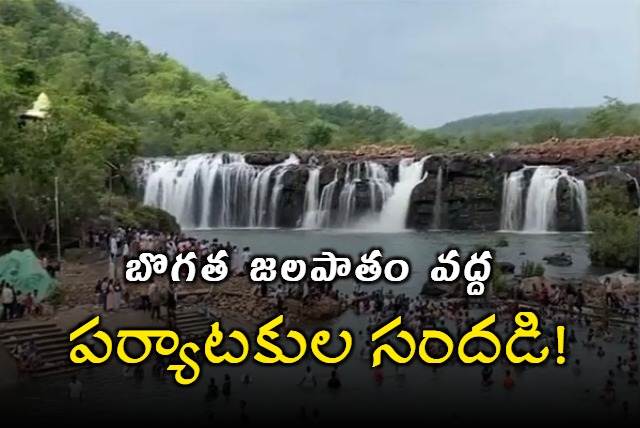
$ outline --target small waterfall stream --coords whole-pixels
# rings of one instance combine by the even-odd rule
[[[401,160],[398,166],[398,180],[393,187],[390,195],[386,200],[383,206],[378,219],[372,229],[377,231],[394,232],[406,230],[406,219],[410,204],[412,191],[416,185],[426,178],[427,174],[423,171],[426,158],[418,161],[410,158]]]
[[[524,200],[523,195],[525,190],[524,185],[524,170],[520,170],[505,175],[503,182],[501,220],[501,230],[521,230],[524,217]]]
[[[520,230],[535,233],[541,233],[556,230],[558,199],[558,186],[562,179],[567,183],[572,201],[580,218],[579,223],[582,230],[586,230],[587,220],[587,191],[584,182],[568,174],[568,170],[547,166],[539,166],[537,167],[526,167],[521,170],[513,172],[504,178],[503,186],[501,228],[505,230]],[[532,169],[534,170],[527,184],[526,173]]]
[[[380,210],[385,202],[391,195],[392,191],[392,187],[389,181],[388,173],[384,166],[375,162],[367,161],[367,162],[348,165],[345,176],[344,183],[338,197],[337,227],[342,228],[348,228],[353,227],[363,220],[363,217],[372,215]],[[358,206],[358,193],[362,193],[367,195],[368,206]]]
[[[320,176],[321,168],[313,168],[309,170],[309,174],[306,185],[305,192],[305,199],[304,212],[301,227],[306,229],[317,228],[320,223],[321,226],[321,218],[322,212],[320,211],[321,199],[320,194],[319,196]]]

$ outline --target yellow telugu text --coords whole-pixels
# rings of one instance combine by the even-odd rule
[[[424,330],[419,343],[411,332],[400,329],[394,336],[408,345],[404,355],[400,355],[388,341],[375,345],[372,354],[372,368],[382,365],[383,353],[396,364],[407,364],[417,355],[423,362],[431,364],[442,364],[449,360],[457,349],[458,359],[465,364],[477,363],[488,364],[495,362],[503,351],[507,359],[514,364],[526,363],[538,364],[547,360],[550,352],[548,347],[543,348],[539,356],[528,353],[522,356],[516,355],[513,350],[517,339],[536,339],[542,334],[538,329],[538,318],[533,312],[519,312],[514,319],[518,327],[503,347],[502,341],[488,328],[496,322],[496,315],[492,314],[477,324],[455,344],[454,339],[444,332],[436,330]],[[212,364],[239,364],[246,361],[251,351],[248,336],[238,329],[226,334],[220,329],[220,323],[211,324],[211,332],[202,347],[193,342],[181,343],[177,333],[170,330],[118,330],[116,353],[119,360],[127,364],[140,364],[148,358],[153,350],[161,356],[169,356],[177,353],[182,364],[172,364],[166,370],[175,372],[175,381],[181,385],[190,385],[198,379],[201,371],[199,353],[204,348],[204,357]],[[301,361],[309,353],[321,363],[333,365],[343,362],[353,350],[353,336],[348,330],[342,330],[338,336],[344,343],[344,348],[339,355],[331,356],[324,353],[322,348],[330,342],[332,335],[328,330],[321,330],[308,337],[299,331],[290,330],[283,336],[280,331],[285,318],[281,315],[259,327],[255,344],[261,349],[253,354],[253,360],[261,364],[294,364]],[[104,345],[104,355],[99,356],[84,343],[76,344],[70,352],[70,360],[76,364],[90,363],[95,364],[105,363],[113,354],[113,338],[107,332],[100,330],[91,335]],[[402,317],[397,317],[372,333],[371,340],[375,344],[382,341],[383,337],[402,326]],[[478,351],[475,355],[467,355],[466,348],[470,340],[484,340],[492,345],[493,351],[490,356]],[[83,337],[100,324],[100,317],[96,316],[69,334],[71,342]],[[128,338],[143,345],[144,350],[140,356],[134,357],[128,354],[125,344]],[[288,356],[275,341],[284,337],[296,345],[297,352]],[[428,340],[437,341],[440,345],[439,355],[429,355]],[[234,353],[227,351],[223,353],[217,347],[234,342],[239,350]],[[564,327],[558,327],[559,355],[564,348]],[[564,357],[560,354],[556,361],[563,365]]]

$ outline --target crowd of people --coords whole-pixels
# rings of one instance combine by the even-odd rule
[[[498,321],[490,328],[496,333],[511,334],[517,327],[514,323],[514,316],[519,310],[517,304],[497,303],[486,311],[469,309],[466,299],[413,297],[387,290],[367,290],[355,282],[351,293],[340,292],[331,285],[304,281],[298,284],[256,285],[252,293],[271,303],[273,315],[284,314],[283,334],[290,326],[286,299],[299,299],[304,307],[326,297],[338,299],[360,317],[366,317],[366,327],[358,332],[359,358],[367,362],[371,359],[374,346],[367,338],[377,329],[394,318],[402,315],[403,329],[412,333],[419,342],[424,329],[437,329],[459,339],[490,310],[498,315]],[[598,399],[608,405],[620,405],[623,412],[629,412],[629,400],[619,396],[617,387],[622,383],[632,386],[638,386],[638,343],[636,329],[632,326],[615,329],[606,322],[596,320],[584,312],[585,296],[578,286],[561,287],[543,285],[534,298],[540,305],[536,312],[540,320],[541,336],[534,345],[516,347],[515,352],[519,356],[531,351],[537,355],[540,348],[547,346],[553,354],[557,352],[556,326],[566,326],[567,337],[563,352],[574,376],[582,374],[581,359],[575,354],[592,353],[608,367],[606,377],[598,387]],[[133,295],[116,273],[125,266],[128,260],[144,250],[165,253],[171,262],[182,252],[196,251],[201,259],[222,249],[230,255],[229,266],[232,275],[247,275],[252,254],[250,247],[240,248],[228,243],[149,231],[118,228],[113,234],[102,232],[91,234],[90,245],[107,251],[113,270],[95,284],[95,304],[107,311],[117,311],[124,306],[149,312],[152,319],[164,319],[174,328],[178,299],[178,285],[171,282],[157,283],[152,281],[141,295]],[[483,389],[496,388],[496,383],[506,390],[516,390],[522,371],[537,370],[536,366],[512,365],[506,359],[501,361],[501,374],[495,372],[497,366],[485,366],[480,370],[479,383]],[[2,284],[3,321],[39,311],[40,306],[36,293],[23,295],[8,284]],[[326,388],[337,391],[343,388],[339,367],[332,367],[324,386],[308,365],[296,385],[301,388]],[[39,362],[37,345],[33,341],[15,347],[13,354],[22,369],[37,367]],[[205,399],[213,402],[220,396],[228,398],[233,395],[231,374],[223,374],[220,388],[214,377],[210,378]],[[634,302],[621,300],[613,291],[609,278],[605,282],[606,304],[624,314],[638,316]],[[383,366],[372,369],[372,381],[378,385],[384,385],[388,376],[401,380],[407,376],[402,365]],[[150,371],[154,378],[164,378],[168,365],[181,363],[174,357],[157,356]],[[75,376],[69,385],[70,398],[79,399],[84,395],[82,383]],[[144,365],[124,368],[124,376],[144,381]],[[433,357],[443,356],[446,351],[444,344],[433,340],[427,351]],[[309,412],[301,407],[299,418],[303,420],[317,419],[318,409]],[[205,317],[218,317],[211,308],[204,303],[200,309]],[[249,420],[246,400],[239,400],[242,419]],[[472,355],[483,349],[483,345],[470,343],[466,353]],[[246,386],[253,382],[251,376],[243,375],[240,382]],[[623,345],[624,353],[614,353],[612,344]],[[438,370],[438,365],[431,365],[435,374]]]
[[[19,372],[22,372],[30,370],[34,370],[40,367],[42,363],[37,345],[34,340],[29,340],[25,345],[18,343],[15,345],[11,353],[15,360],[16,360]]]
[[[536,311],[542,336],[529,345],[516,345],[515,354],[521,356],[529,352],[538,355],[541,348],[548,347],[552,355],[559,353],[555,327],[561,325],[566,326],[567,335],[563,352],[567,359],[567,365],[573,376],[581,377],[583,369],[580,354],[593,353],[606,369],[606,376],[600,385],[594,384],[593,389],[597,392],[589,396],[609,406],[620,406],[620,411],[627,414],[634,403],[633,397],[621,396],[618,391],[620,385],[638,387],[638,345],[636,327],[630,326],[614,329],[576,310],[567,313],[556,306],[549,304]],[[413,297],[387,290],[363,291],[360,286],[354,284],[353,293],[341,296],[357,316],[364,319],[365,330],[358,331],[357,343],[362,344],[357,355],[369,366],[374,347],[368,339],[371,333],[392,319],[402,315],[403,329],[413,334],[418,343],[424,329],[437,329],[448,333],[451,337],[459,339],[489,312],[497,313],[497,321],[490,328],[497,336],[506,337],[517,328],[514,322],[514,314],[520,311],[517,306],[500,304],[495,307],[480,309],[470,309],[464,299]],[[498,365],[478,367],[480,388],[484,391],[499,387],[507,391],[516,391],[528,381],[522,372],[544,370],[544,366],[514,365],[502,357]],[[330,367],[327,375],[317,376],[311,366],[305,366],[298,381],[290,386],[306,389],[324,388],[337,392],[344,388],[339,366]],[[380,365],[371,371],[373,385],[383,386],[390,380],[405,382],[409,380],[404,366],[392,363]],[[220,385],[215,377],[210,377],[205,394],[205,402],[214,402],[220,397],[228,400],[235,396],[230,373],[222,373]],[[179,364],[178,358],[157,356],[151,370],[152,376],[161,379],[167,376],[166,369],[170,364]],[[446,349],[440,341],[433,341],[428,346],[428,354],[435,358],[444,355]],[[125,370],[125,376],[141,381],[145,379],[143,364]],[[304,407],[299,410],[299,420],[306,421],[317,419],[318,409],[309,412]],[[250,420],[246,398],[239,398],[241,423]],[[486,350],[483,345],[470,342],[466,354],[473,355],[480,351],[491,354],[489,344]],[[239,380],[244,387],[253,383],[252,377],[245,373]],[[438,365],[432,365],[431,369],[436,377],[440,370]],[[620,349],[621,344],[625,352],[618,355],[612,349]],[[274,305],[274,312],[287,309]],[[281,333],[286,334],[288,326],[284,324]],[[587,388],[584,394],[591,394]]]
[[[575,308],[581,314],[586,304],[586,298],[582,289],[569,284],[564,288],[554,284],[548,286],[542,282],[539,290],[533,295],[526,296],[518,289],[515,291],[522,297],[532,299],[544,306],[551,306],[571,308],[572,312]],[[614,292],[611,277],[607,276],[604,280],[604,288],[605,294],[604,305],[611,310],[625,317],[637,319],[639,315],[638,296],[633,297],[623,293],[618,294]]]
[[[8,321],[21,319],[26,315],[38,315],[42,310],[42,306],[38,297],[38,290],[24,294],[19,290],[16,291],[12,285],[2,281],[0,284],[0,295],[2,299],[2,313],[0,317],[0,321]]]

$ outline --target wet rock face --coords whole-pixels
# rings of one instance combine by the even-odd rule
[[[407,219],[407,227],[418,230],[437,228],[454,230],[500,230],[503,182],[506,174],[522,169],[527,159],[521,159],[514,155],[501,155],[495,156],[481,153],[473,154],[462,153],[429,156],[424,163],[424,170],[428,175],[427,179],[417,185],[412,192]],[[315,164],[309,165],[303,163],[292,168],[284,175],[282,195],[278,208],[278,226],[283,227],[297,227],[304,213],[305,194],[309,168],[322,166],[319,179],[319,193],[337,177],[339,181],[331,205],[333,210],[337,210],[346,169],[349,163],[373,160],[385,166],[391,183],[397,181],[399,158],[366,158],[354,159],[342,153],[306,155],[308,160],[313,159]],[[594,163],[590,160],[585,163],[574,163],[563,166],[570,169],[572,175],[584,180],[588,189],[601,185],[619,186],[624,188],[633,204],[639,203],[634,179],[636,175],[640,177],[640,163],[626,163],[614,166],[607,162]],[[558,183],[555,229],[559,231],[584,231],[576,197],[567,181],[563,179]],[[368,212],[374,203],[378,211],[381,207],[381,198],[371,199],[368,182],[364,180],[357,184],[354,191],[355,201],[352,209],[358,213]],[[525,170],[523,185],[526,189],[535,170]],[[268,159],[274,161],[287,158],[289,154],[271,155]],[[266,154],[256,154],[254,161],[262,159]],[[441,169],[441,182],[436,178]],[[438,193],[440,193],[440,204],[437,208]]]
[[[566,177],[559,180],[556,190],[557,197],[556,214],[556,221],[555,230],[563,232],[580,231],[584,230],[581,218],[580,208],[575,194],[572,190]]]
[[[465,230],[498,230],[500,225],[501,193],[503,173],[500,169],[500,164],[485,156],[472,156],[464,155],[457,158],[428,159],[424,164],[430,176],[413,189],[407,221],[408,227],[416,229],[428,229],[439,223],[440,229]],[[439,169],[442,169],[442,181],[438,183],[437,177]],[[437,207],[438,191],[440,191],[440,208]],[[434,218],[439,213],[439,219]]]
[[[306,184],[309,174],[308,169],[301,167],[294,167],[286,172],[283,178],[283,185],[282,192],[280,197],[277,216],[279,226],[287,228],[293,228],[298,227],[298,223],[304,213],[304,208],[306,188]]]

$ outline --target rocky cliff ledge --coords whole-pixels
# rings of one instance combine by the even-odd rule
[[[529,166],[550,165],[567,169],[570,175],[583,180],[588,190],[601,185],[620,186],[634,204],[638,203],[635,179],[640,179],[640,137],[603,139],[553,140],[533,146],[513,146],[501,153],[465,153],[427,154],[409,146],[396,146],[388,147],[366,146],[354,151],[297,152],[301,163],[288,171],[285,177],[279,216],[284,227],[295,227],[303,212],[305,188],[310,167],[321,166],[320,181],[321,190],[337,176],[342,180],[349,164],[374,161],[387,167],[392,183],[397,180],[399,159],[428,157],[424,163],[428,178],[414,188],[407,220],[407,226],[417,229],[430,229],[436,224],[442,229],[463,230],[498,230],[500,226],[503,184],[506,175]],[[568,184],[564,179],[558,184],[557,229],[563,231],[580,230],[575,204],[571,202]],[[265,166],[284,161],[291,153],[258,152],[245,154],[245,159],[250,164]],[[356,206],[368,206],[369,193],[363,183],[363,192],[356,191]],[[533,170],[525,171],[525,180],[530,180]],[[439,221],[434,221],[434,214],[440,211]],[[440,206],[435,207],[440,191]],[[440,173],[441,180],[436,179]]]

